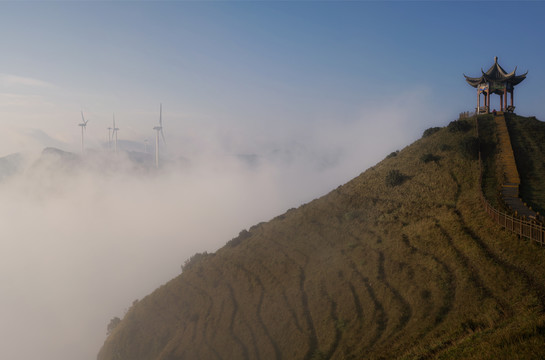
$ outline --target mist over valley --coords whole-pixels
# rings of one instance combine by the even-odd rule
[[[107,325],[112,317],[122,317],[132,302],[145,296],[161,284],[180,273],[183,262],[197,252],[213,252],[242,231],[322,195],[381,158],[392,149],[392,143],[378,142],[364,131],[364,121],[348,124],[344,130],[322,127],[324,137],[310,131],[300,140],[292,136],[281,141],[270,137],[266,143],[255,144],[256,137],[218,140],[206,136],[189,141],[197,151],[178,155],[170,148],[161,155],[161,167],[156,169],[153,147],[149,146],[147,153],[137,150],[141,142],[120,140],[117,155],[103,142],[99,148],[89,146],[84,153],[46,146],[42,151],[15,153],[0,158],[0,185],[1,257],[3,296],[0,301],[4,322],[0,329],[7,342],[2,348],[0,356],[12,359],[93,359],[105,338]],[[77,145],[78,129],[74,124],[74,140]],[[176,144],[176,139],[171,136],[168,144]]]

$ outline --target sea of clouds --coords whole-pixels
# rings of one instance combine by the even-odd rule
[[[208,124],[201,128],[197,125],[179,141],[186,148],[173,146],[177,139],[169,137],[170,147],[164,149],[164,165],[157,171],[149,164],[136,166],[122,150],[117,156],[101,147],[90,149],[86,157],[76,154],[72,162],[41,154],[37,149],[44,145],[77,149],[77,140],[71,145],[48,135],[45,130],[11,130],[4,135],[5,143],[29,145],[33,150],[21,155],[18,170],[0,181],[0,318],[1,358],[15,360],[41,359],[52,360],[94,359],[106,336],[106,327],[113,316],[122,317],[133,301],[141,298],[180,273],[183,262],[196,252],[215,251],[241,231],[318,197],[346,182],[394,151],[417,139],[425,128],[444,124],[449,119],[439,119],[425,110],[427,92],[416,91],[388,100],[388,106],[369,106],[355,119],[323,119],[308,126],[258,129]]]

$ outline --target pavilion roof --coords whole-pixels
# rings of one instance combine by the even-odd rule
[[[498,64],[498,59],[496,56],[494,59],[494,63],[486,73],[481,68],[482,76],[477,78],[469,77],[464,74],[467,82],[473,87],[477,88],[481,84],[491,82],[507,82],[514,86],[518,84],[523,81],[526,77],[528,70],[525,74],[519,75],[515,75],[516,67],[512,72],[508,73]]]

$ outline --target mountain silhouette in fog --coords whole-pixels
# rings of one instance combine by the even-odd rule
[[[0,182],[13,175],[17,173],[22,168],[24,159],[23,155],[19,153],[14,153],[16,154],[11,154],[7,156],[0,158]]]
[[[144,174],[158,171],[155,167],[155,155],[150,153],[135,151],[119,151],[118,153],[94,150],[89,150],[85,155],[66,151],[53,147],[46,147],[36,158],[28,154],[16,153],[0,158],[0,181],[4,181],[15,175],[25,173],[29,175],[40,173],[43,175],[48,174],[66,175],[80,171],[92,171],[97,173],[120,172],[133,172],[137,174]],[[182,156],[173,156],[163,155],[161,168],[167,169],[190,167],[190,160]]]

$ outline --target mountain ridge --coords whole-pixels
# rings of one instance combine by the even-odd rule
[[[324,196],[242,232],[214,254],[198,254],[187,261],[181,274],[133,305],[107,339],[97,358],[101,360],[120,359],[143,360],[262,358],[327,359],[436,358],[517,358],[522,354],[545,355],[538,345],[545,339],[545,272],[539,268],[544,262],[544,254],[494,225],[480,205],[479,169],[476,153],[466,144],[476,138],[473,118],[452,123],[448,127],[435,130]]]

